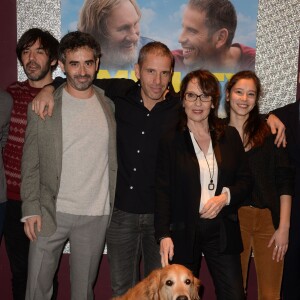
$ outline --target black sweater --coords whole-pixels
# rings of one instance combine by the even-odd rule
[[[251,205],[260,208],[269,208],[272,214],[273,224],[276,229],[279,227],[280,210],[280,195],[293,195],[294,174],[293,169],[289,161],[287,150],[281,147],[279,149],[274,143],[274,137],[270,134],[265,140],[262,146],[254,148],[247,152],[249,163],[253,178],[254,186],[253,185],[252,197],[244,202],[243,205]]]

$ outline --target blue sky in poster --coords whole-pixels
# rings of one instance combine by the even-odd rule
[[[167,44],[171,50],[180,48],[180,44],[178,42],[178,38],[181,28],[181,17],[184,6],[187,2],[187,0],[137,0],[142,12],[141,27],[141,35],[161,41]],[[242,43],[255,48],[256,46],[256,24],[257,18],[258,0],[232,0],[238,15],[238,25],[234,41]],[[76,29],[79,12],[83,2],[83,0],[61,0],[62,24],[62,34],[63,34]]]

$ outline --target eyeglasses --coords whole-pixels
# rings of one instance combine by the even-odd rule
[[[190,102],[194,102],[199,98],[201,102],[210,102],[212,99],[212,97],[208,95],[202,94],[198,95],[194,93],[190,92],[188,92],[184,94],[184,99]]]

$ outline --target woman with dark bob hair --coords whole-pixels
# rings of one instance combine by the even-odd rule
[[[240,300],[244,299],[240,258],[242,243],[237,212],[239,206],[251,190],[251,178],[242,142],[236,128],[222,125],[216,115],[219,106],[220,96],[220,90],[218,81],[213,74],[205,70],[196,70],[186,75],[181,84],[182,118],[177,131],[169,134],[161,140],[158,156],[157,171],[157,183],[156,187],[157,195],[155,213],[155,231],[156,237],[160,244],[160,250],[162,266],[168,265],[170,261],[184,265],[191,269],[195,276],[199,276],[200,265],[203,252],[213,280],[218,300]]]

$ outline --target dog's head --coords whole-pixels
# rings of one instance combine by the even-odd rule
[[[181,265],[173,264],[166,267],[160,270],[159,289],[158,288],[159,300],[196,300],[200,299],[198,294],[198,290],[200,286],[200,281],[198,278],[194,277],[191,271],[185,267]]]
[[[185,267],[181,265],[172,264],[161,269],[156,269],[147,277],[130,290],[124,295],[114,299],[117,300],[137,300],[135,299],[144,300],[199,300],[198,290],[200,285],[200,280],[194,277],[191,271]]]

